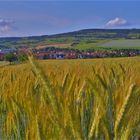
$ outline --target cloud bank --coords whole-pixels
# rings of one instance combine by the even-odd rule
[[[13,25],[15,23],[11,20],[7,20],[7,19],[0,18],[0,33],[3,34],[7,33],[13,29]]]
[[[111,20],[107,22],[106,27],[110,28],[115,27],[125,26],[128,25],[128,21],[127,20],[122,18],[116,17],[116,18]]]

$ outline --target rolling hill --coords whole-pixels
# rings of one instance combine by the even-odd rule
[[[70,48],[82,50],[93,49],[99,49],[116,48],[125,48],[135,48],[140,49],[140,40],[139,42],[140,36],[140,29],[86,29],[82,30],[60,34],[50,35],[37,36],[23,37],[16,37],[0,38],[0,48],[9,48],[28,47],[36,48],[37,47],[59,47],[57,48],[61,47],[65,48],[69,47]],[[124,40],[123,43],[121,43],[123,39]],[[134,42],[136,41],[137,43]],[[130,44],[128,43],[131,42]],[[131,43],[131,47],[130,45]]]

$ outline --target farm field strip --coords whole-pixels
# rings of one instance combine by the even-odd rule
[[[119,40],[112,40],[102,44],[103,45],[99,45],[99,47],[110,48],[128,48],[132,49],[134,48],[137,49],[135,48],[140,49],[140,40],[136,39],[138,40],[134,39],[129,40],[131,39],[128,40],[128,39],[123,40],[121,39]]]

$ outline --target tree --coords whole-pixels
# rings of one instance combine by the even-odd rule
[[[7,54],[6,54],[4,59],[6,60],[4,61],[9,61],[10,63],[18,60],[17,59],[17,58],[15,54],[11,53]]]

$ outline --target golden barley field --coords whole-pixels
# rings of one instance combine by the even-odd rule
[[[111,58],[103,59],[81,60],[46,60],[48,61],[35,60],[31,57],[29,57],[29,61],[23,64],[4,66],[0,67],[0,139],[3,140],[138,140],[140,137],[140,57],[126,58]]]

